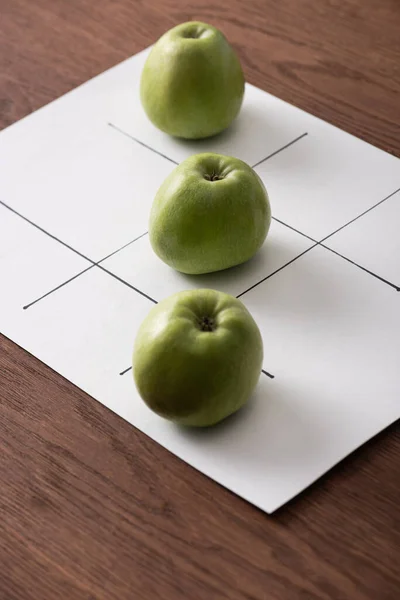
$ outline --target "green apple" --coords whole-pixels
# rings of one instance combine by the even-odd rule
[[[172,136],[189,139],[199,139],[215,135],[228,127],[239,113],[243,101],[245,85],[243,72],[238,57],[225,37],[216,27],[200,22],[194,21],[178,25],[165,33],[153,46],[142,70],[140,86],[140,96],[143,107],[148,117],[156,127]]]
[[[167,177],[158,190],[151,208],[149,223],[149,237],[153,250],[161,260],[178,271],[188,274],[200,274],[222,270],[246,262],[258,251],[264,242],[269,230],[271,221],[271,209],[267,191],[262,181],[253,169],[244,162],[236,158],[210,153],[202,153],[190,157],[178,165]]]
[[[261,335],[255,320],[241,301],[227,294],[209,289],[196,289],[177,293],[163,300],[152,309],[142,323],[135,339],[133,355],[133,372],[135,384],[142,399],[153,412],[176,423],[187,426],[204,427],[214,425],[240,409],[250,398],[260,376],[263,358],[263,345]]]

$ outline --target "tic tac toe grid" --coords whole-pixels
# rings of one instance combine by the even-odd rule
[[[230,129],[214,139],[195,142],[176,141],[153,127],[144,114],[138,96],[140,74],[149,48],[3,131],[0,135],[0,266],[2,289],[0,297],[0,328],[3,333],[172,452],[225,487],[268,512],[273,512],[371,437],[400,417],[399,327],[400,323],[400,247],[398,229],[400,221],[400,160],[381,151],[247,83],[241,115]],[[253,399],[240,413],[210,430],[183,430],[151,413],[136,394],[130,371],[132,346],[137,329],[154,303],[178,290],[209,286],[239,297],[254,315],[263,336],[265,355],[263,373]],[[147,222],[154,195],[168,173],[186,157],[206,150],[239,157],[255,168],[268,189],[274,219],[262,250],[248,263],[221,273],[187,277],[166,266],[152,253],[147,234]]]

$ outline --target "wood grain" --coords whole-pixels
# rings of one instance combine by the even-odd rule
[[[223,600],[397,600],[400,596],[400,474],[400,431],[396,425],[359,450],[301,496],[270,518],[199,474],[3,337],[0,342],[0,600],[95,600]],[[187,4],[182,1],[76,0],[0,0],[0,127],[6,126],[150,44],[169,27],[183,20],[197,18],[214,23],[226,33],[240,55],[248,81],[400,157],[400,5],[397,0],[254,0]]]

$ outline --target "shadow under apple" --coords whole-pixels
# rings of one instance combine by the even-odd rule
[[[275,103],[272,107],[266,99],[257,99],[257,103],[248,101],[245,94],[244,103],[239,114],[229,127],[223,131],[211,137],[197,140],[189,140],[174,138],[175,142],[183,147],[191,154],[196,154],[206,152],[213,152],[241,158],[247,162],[251,156],[250,166],[276,151],[302,133],[294,130],[285,119],[277,118],[278,116],[275,112]],[[257,147],[254,146],[257,139]]]
[[[202,452],[209,454],[215,462],[225,463],[228,468],[242,468],[246,465],[248,477],[260,474],[259,467],[268,470],[270,478],[276,473],[280,477],[314,463],[323,451],[325,445],[330,443],[325,434],[326,428],[324,421],[324,408],[322,403],[316,408],[307,396],[308,392],[293,382],[267,379],[262,373],[258,385],[253,395],[244,407],[218,424],[207,428],[190,428],[171,424],[177,434],[196,447],[201,448]]]

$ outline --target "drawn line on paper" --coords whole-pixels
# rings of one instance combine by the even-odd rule
[[[74,276],[60,284],[56,287],[41,296],[23,307],[23,311],[29,308],[40,301],[41,300],[47,297],[53,293],[54,292],[60,289],[69,283],[76,279],[81,275],[85,273],[95,267],[95,264],[90,265],[90,266],[74,275]]]
[[[308,239],[316,244],[318,242],[317,240],[302,232],[290,225],[273,216],[272,215],[272,219],[277,222],[286,227],[299,234]]]
[[[23,307],[24,311],[29,308],[58,290],[93,268],[93,267],[98,266],[103,262],[117,253],[124,249],[138,240],[145,236],[149,232],[145,232],[104,257],[99,261],[95,262],[85,269],[79,272],[72,277],[57,286]]]
[[[343,255],[322,243],[319,243],[319,245],[329,251],[342,258],[353,265],[357,267],[376,278],[384,283],[385,283],[393,288],[397,291],[400,291],[400,287],[399,287],[375,273],[371,271],[347,257]]]
[[[382,277],[359,264],[347,257],[336,251],[330,247],[324,244],[324,242],[342,230],[362,217],[382,204],[388,200],[399,192],[400,192],[400,187],[393,192],[349,221],[328,235],[318,242],[318,246],[319,245],[328,250],[369,274],[398,291],[400,291],[400,287]]]
[[[253,165],[252,166],[253,169],[257,167],[266,161],[294,144],[300,140],[308,135],[308,132],[306,132],[296,138],[282,147],[270,154]]]
[[[126,132],[113,124],[113,123],[109,122],[107,125],[123,135],[134,141],[138,144],[145,148],[162,157],[176,165],[180,164],[179,163],[166,155],[157,150]]]
[[[272,379],[276,377],[265,370],[263,368],[261,371],[268,377]],[[129,367],[119,373],[120,377],[121,376],[132,370],[132,366]]]
[[[354,222],[386,201],[392,197],[400,191],[400,188],[399,188],[393,192],[372,206],[360,214],[328,235],[318,242],[321,244],[334,235]]]
[[[52,239],[56,241],[73,252],[91,263],[91,266],[64,283],[68,283],[84,272],[89,270],[89,268],[96,266],[116,279],[148,299],[154,303],[158,303],[154,299],[137,288],[127,282],[102,266],[86,256],[65,242],[55,236],[8,205],[1,200],[0,199],[0,204],[13,213]],[[131,242],[129,242],[123,247],[125,247],[137,239],[144,236],[148,232],[146,232]],[[24,306],[28,307],[35,303],[34,302]],[[64,285],[62,284],[55,289],[58,289]],[[47,292],[43,297],[50,295]],[[117,250],[110,255],[114,254]]]
[[[263,369],[261,371],[268,377],[272,379],[276,377],[275,376]]]
[[[135,242],[142,238],[149,233],[146,230],[145,232],[141,234],[136,237],[115,250],[100,260],[96,262],[96,266],[97,266],[109,258],[113,256],[122,250],[133,244]]]
[[[236,296],[236,298],[239,298],[253,289],[274,275],[282,270],[286,267],[294,262],[301,257],[314,248],[319,245],[317,242],[289,261],[268,275],[251,286]]]
[[[138,144],[147,149],[171,162],[176,165],[180,164],[170,157],[164,154],[158,150],[149,145],[127,132],[110,122],[107,125],[123,135],[134,141]],[[252,167],[253,169],[297,142],[309,134],[307,131],[296,138],[280,148],[273,152],[256,163]]]
[[[146,298],[155,304],[157,304],[157,301],[147,294],[134,286],[114,273],[110,271],[98,263],[97,267],[114,278],[118,281],[122,283],[126,286],[135,291],[142,296]]]
[[[93,265],[95,265],[95,261],[92,260],[65,242],[55,236],[14,209],[12,208],[1,200],[0,199],[0,204],[11,212],[19,217],[52,239],[56,241],[76,254],[82,258],[83,258],[89,262]]]
[[[132,370],[132,366],[131,366],[126,369],[120,372],[119,375],[121,376]]]

